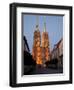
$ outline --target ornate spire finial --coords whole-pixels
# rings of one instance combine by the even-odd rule
[[[37,14],[36,19],[36,29],[39,30],[39,18]]]
[[[37,23],[35,24],[39,25],[39,17],[37,15],[36,18]]]
[[[44,15],[44,33],[46,30],[46,17]]]

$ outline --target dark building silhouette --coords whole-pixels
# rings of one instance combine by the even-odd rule
[[[24,52],[23,56],[22,69],[22,74],[26,74],[25,75],[30,73],[30,71],[34,69],[36,64],[35,60],[33,59],[31,53],[30,55],[30,51],[28,43],[26,37],[24,35],[23,42],[23,49],[24,47],[23,54]]]
[[[24,45],[24,50],[30,52],[29,46],[27,40],[25,36],[23,37],[24,43],[23,41]]]

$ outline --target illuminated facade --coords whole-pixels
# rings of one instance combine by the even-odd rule
[[[35,61],[36,59],[36,63],[41,65],[42,63],[42,55],[41,42],[41,37],[38,24],[36,26],[36,31],[35,29],[33,40],[34,38],[33,44],[32,55],[34,59]]]
[[[46,24],[44,19],[44,29],[42,33],[42,46],[41,44],[42,48],[42,59],[44,64],[45,62],[50,60],[50,50],[49,46],[50,48],[49,43],[49,39],[48,32],[46,32]]]
[[[49,43],[49,37],[47,32],[46,31],[46,24],[44,21],[44,31],[42,33],[42,38],[41,40],[41,35],[39,29],[38,23],[37,22],[35,33],[34,31],[33,44],[32,55],[34,59],[35,61],[36,59],[36,63],[39,64],[43,64],[47,61],[50,60],[50,50],[49,46],[50,48]]]

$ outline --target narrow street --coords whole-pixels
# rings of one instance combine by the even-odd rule
[[[63,73],[63,69],[61,68],[57,69],[59,68],[55,69],[57,68],[52,68],[40,67],[37,66],[34,70],[31,70],[30,75],[35,74],[52,74],[59,73]]]

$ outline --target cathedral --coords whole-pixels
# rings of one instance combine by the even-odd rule
[[[44,65],[46,61],[49,61],[50,59],[50,45],[48,32],[46,31],[46,27],[45,16],[44,19],[44,28],[42,29],[44,29],[42,33],[41,33],[39,29],[38,16],[37,18],[37,22],[35,32],[34,30],[33,43],[32,54],[33,58],[36,62],[36,64],[40,65]],[[41,36],[42,34],[42,38]]]

